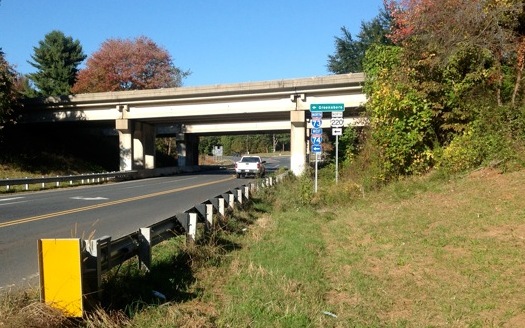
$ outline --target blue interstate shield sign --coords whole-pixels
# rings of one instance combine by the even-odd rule
[[[313,120],[310,122],[313,128],[320,128],[322,125],[322,120]]]

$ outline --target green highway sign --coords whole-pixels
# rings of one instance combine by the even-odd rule
[[[310,111],[313,112],[336,112],[340,111],[341,112],[345,110],[344,104],[340,103],[329,103],[327,104],[311,104],[310,107]]]

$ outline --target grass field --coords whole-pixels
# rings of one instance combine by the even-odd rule
[[[139,273],[132,269],[120,268],[119,280],[128,283],[119,285],[118,280],[107,291],[114,306],[111,311],[98,311],[77,325],[95,327],[525,327],[525,171],[502,174],[493,170],[478,170],[461,178],[445,181],[428,177],[408,179],[391,185],[381,191],[356,193],[350,182],[342,180],[337,187],[326,181],[321,182],[320,195],[313,195],[314,204],[303,196],[310,192],[305,180],[294,180],[278,186],[273,194],[260,194],[247,212],[236,212],[211,241],[190,249],[175,241],[156,247],[154,272],[150,274]],[[17,310],[4,301],[0,307],[0,326],[7,326],[28,313],[23,307],[36,307],[30,296],[24,300],[17,299]],[[153,289],[165,293],[168,301],[148,299],[143,292]],[[332,190],[338,190],[336,198]]]

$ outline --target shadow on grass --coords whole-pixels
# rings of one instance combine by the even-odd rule
[[[229,213],[223,218],[216,220],[216,228],[210,233],[202,235],[192,245],[185,245],[185,238],[179,238],[178,245],[174,242],[169,242],[165,245],[157,247],[162,249],[159,255],[154,247],[153,262],[150,272],[145,272],[138,269],[138,260],[132,259],[106,275],[103,285],[103,292],[101,306],[107,311],[123,311],[127,316],[131,317],[139,311],[153,305],[158,305],[169,302],[181,303],[188,302],[200,296],[201,291],[195,288],[195,274],[197,270],[204,270],[211,266],[220,266],[228,253],[241,249],[242,245],[234,240],[243,233],[257,220],[257,213],[266,211],[253,209],[255,205],[251,202],[243,205],[242,210],[236,210]]]
[[[123,310],[129,315],[133,315],[133,312],[138,311],[147,306],[161,304],[167,302],[183,302],[191,300],[197,296],[195,293],[189,291],[191,286],[195,280],[193,273],[190,254],[183,252],[177,252],[172,258],[158,262],[152,265],[150,272],[143,272],[139,270],[137,261],[133,260],[134,263],[128,263],[124,265],[115,272],[109,275],[103,285],[102,307],[108,310]]]

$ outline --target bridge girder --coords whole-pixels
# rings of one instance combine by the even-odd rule
[[[173,124],[184,126],[184,133],[197,135],[262,131],[290,131],[292,135],[292,162],[291,167],[295,174],[301,173],[304,167],[306,155],[306,132],[310,105],[321,103],[343,103],[346,109],[345,118],[348,124],[359,125],[365,124],[356,114],[355,109],[361,107],[367,100],[362,91],[364,80],[364,73],[354,73],[306,78],[207,86],[82,94],[27,102],[20,123],[98,121],[114,121],[120,137],[121,155],[127,157],[121,169],[133,169],[133,165],[128,158],[139,158],[145,154],[129,155],[138,149],[144,148],[141,142],[151,143],[152,127]],[[151,150],[147,150],[148,159],[141,162],[151,163]],[[323,122],[323,127],[330,127],[326,118]],[[134,136],[140,136],[143,140],[133,140]]]

